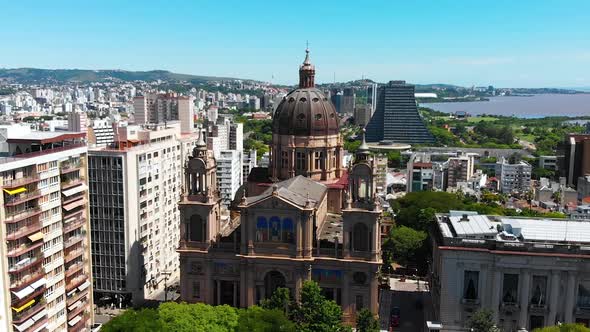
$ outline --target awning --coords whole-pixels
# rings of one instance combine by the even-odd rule
[[[77,207],[84,205],[86,203],[84,199],[81,199],[69,204],[63,206],[64,209],[68,211],[72,210]]]
[[[43,324],[38,328],[33,331],[34,332],[40,332],[40,331],[45,329],[46,328],[48,324],[46,323],[44,324]]]
[[[90,284],[90,283],[87,279],[83,284],[78,287],[79,290],[82,291],[88,288]]]
[[[22,299],[34,292],[35,289],[33,287],[29,286],[26,287],[19,291],[13,291],[12,293],[20,299]]]
[[[83,191],[87,189],[87,187],[85,184],[81,184],[81,185],[75,187],[62,191],[62,195],[63,194],[66,196],[70,196]]]
[[[66,295],[69,297],[70,296],[75,292],[76,292],[77,288],[72,289],[74,290],[69,291]]]
[[[69,325],[72,326],[76,325],[81,319],[82,319],[80,315],[77,316],[68,322]]]
[[[41,278],[30,285],[32,287],[35,289],[36,289],[46,284],[46,280],[45,278]]]
[[[33,316],[32,319],[36,322],[43,318],[47,313],[47,311],[45,308],[38,313]]]
[[[41,239],[43,239],[44,235],[43,232],[38,232],[28,236],[29,239],[33,242],[35,242]]]
[[[3,189],[4,191],[10,195],[13,195],[21,193],[26,192],[26,188],[22,187],[21,187],[10,190],[8,189]]]
[[[20,325],[13,324],[15,325],[16,330],[21,331],[21,332],[26,330],[33,325],[34,325],[35,321],[34,322],[33,318],[31,318],[29,319]]]
[[[12,307],[12,309],[16,311],[17,313],[20,312],[29,307],[35,303],[35,300],[33,299],[22,306],[17,308]]]
[[[83,303],[79,300],[77,301],[73,304],[68,307],[68,311],[71,311],[79,307]]]

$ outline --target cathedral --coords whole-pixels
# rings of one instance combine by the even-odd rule
[[[304,280],[315,280],[321,287],[324,295],[342,306],[345,322],[354,322],[358,311],[365,307],[378,314],[378,272],[381,265],[380,219],[383,211],[375,194],[375,164],[364,139],[351,165],[342,166],[343,149],[338,117],[334,106],[314,84],[315,68],[306,49],[306,57],[299,71],[299,86],[284,97],[273,116],[270,167],[252,169],[246,184],[239,190],[232,204],[230,214],[224,213],[217,188],[216,165],[212,152],[207,150],[202,133],[192,154],[186,162],[184,183],[179,207],[181,214],[181,236],[179,248],[181,301],[200,302],[215,305],[227,304],[237,307],[249,307],[270,296],[277,287],[287,287],[297,299]]]

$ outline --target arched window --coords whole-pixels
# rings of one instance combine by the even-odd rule
[[[191,241],[198,242],[202,242],[204,241],[205,227],[204,223],[202,219],[199,215],[192,215],[190,219],[189,228],[189,240]]]
[[[354,225],[352,234],[353,242],[353,251],[369,251],[369,234],[368,227],[362,223],[358,223]]]

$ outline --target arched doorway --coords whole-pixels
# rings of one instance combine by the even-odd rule
[[[275,270],[276,271],[271,271],[267,273],[264,279],[265,291],[265,296],[266,298],[270,298],[276,289],[280,287],[284,287],[286,286],[286,282],[285,278],[282,273]]]

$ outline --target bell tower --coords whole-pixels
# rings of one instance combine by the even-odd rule
[[[349,170],[349,186],[346,195],[345,209],[343,209],[344,245],[344,253],[345,257],[353,257],[358,256],[363,257],[372,261],[380,261],[381,243],[381,237],[380,218],[382,210],[379,197],[376,194],[375,183],[376,171],[375,162],[371,155],[369,148],[365,140],[365,131],[363,128],[362,139],[362,143],[358,149],[352,166]]]
[[[182,220],[180,246],[181,248],[194,248],[203,250],[207,250],[215,239],[220,231],[220,199],[217,187],[216,170],[216,162],[212,152],[207,150],[203,132],[201,131],[196,146],[193,150],[192,154],[187,161],[185,167],[185,181],[181,195],[181,200],[179,206]]]

